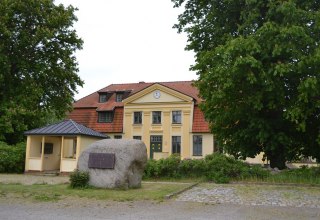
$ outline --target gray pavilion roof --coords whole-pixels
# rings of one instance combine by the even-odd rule
[[[83,135],[97,137],[104,138],[108,138],[108,136],[102,134],[89,128],[70,119],[69,120],[65,120],[54,124],[48,125],[44,127],[34,129],[24,132],[25,135],[48,135],[55,136],[74,135]]]

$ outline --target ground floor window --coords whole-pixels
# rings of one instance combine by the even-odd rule
[[[193,138],[193,156],[202,156],[202,135],[194,135]]]
[[[122,139],[122,135],[114,135],[114,139]]]
[[[133,136],[133,139],[140,140],[143,138],[140,136]]]
[[[53,152],[53,143],[45,143],[44,146],[44,154],[52,154]],[[40,155],[42,152],[42,144],[41,142],[40,149]]]
[[[180,154],[181,152],[181,136],[172,136],[172,154]]]

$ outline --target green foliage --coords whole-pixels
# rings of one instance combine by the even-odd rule
[[[0,142],[0,173],[22,173],[24,172],[25,164],[25,154],[26,144],[23,142],[12,146],[7,144],[3,142]]]
[[[70,184],[71,188],[84,188],[88,187],[89,177],[89,172],[82,171],[76,170],[70,174]]]
[[[272,167],[285,168],[285,162],[299,156],[312,156],[320,160],[320,122],[319,118],[320,110],[320,21],[320,5],[318,1],[308,0],[303,1],[293,0],[285,1],[275,0],[271,1],[221,0],[206,1],[196,0],[172,0],[176,8],[185,6],[185,10],[179,17],[176,27],[179,32],[187,32],[189,43],[186,49],[195,51],[196,57],[196,64],[191,68],[199,74],[199,79],[195,84],[199,89],[201,97],[205,100],[201,107],[206,117],[211,123],[211,128],[219,142],[223,145],[225,152],[242,159],[254,156],[261,152],[265,153]]]
[[[288,184],[286,183],[301,184],[306,184],[319,185],[320,183],[320,167],[313,167],[309,168],[305,166],[304,167],[295,169],[284,170],[278,173],[272,174],[273,175],[268,175],[264,180],[265,182],[278,183],[283,183]]]
[[[197,178],[201,177],[214,182],[219,183],[227,183],[231,180],[235,180],[249,177],[259,179],[263,179],[268,176],[269,172],[265,170],[263,170],[261,166],[251,166],[243,162],[216,152],[215,154],[208,155],[203,159],[193,159],[181,160],[179,156],[175,155],[171,155],[170,157],[165,159],[155,160],[149,160],[146,167],[144,174],[144,178]]]
[[[77,74],[78,69],[75,54],[76,50],[81,49],[83,43],[72,27],[74,23],[77,19],[74,14],[76,9],[71,6],[55,5],[53,0],[30,0],[26,1],[16,0],[1,0],[0,5],[0,104],[0,140],[4,140],[10,144],[16,143],[23,140],[23,131],[44,125],[50,121],[63,118],[66,112],[71,109],[74,95],[78,86],[82,86],[83,82]]]
[[[312,167],[308,168],[307,166],[303,166],[302,168],[296,169],[285,170],[279,174],[279,176],[283,176],[292,177],[308,179],[315,178],[320,178],[320,167]]]

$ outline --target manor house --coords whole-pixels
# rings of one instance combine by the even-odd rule
[[[124,84],[112,84],[96,92],[81,99],[74,103],[74,110],[70,113],[68,117],[73,120],[90,128],[116,139],[124,138],[129,139],[138,139],[143,141],[147,147],[148,157],[156,159],[165,158],[172,154],[180,154],[182,158],[201,158],[215,151],[215,144],[213,134],[210,133],[209,126],[198,106],[202,101],[198,94],[198,90],[193,86],[192,81],[178,81],[176,82],[156,82],[152,83],[144,82]]]

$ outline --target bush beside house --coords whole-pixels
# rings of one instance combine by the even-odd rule
[[[15,145],[8,145],[8,144],[4,142],[0,142],[0,173],[22,173],[24,172],[25,164],[25,146],[26,146],[24,142],[19,143]]]
[[[263,179],[269,175],[269,172],[265,170],[259,165],[251,165],[219,153],[216,153],[208,155],[203,159],[189,159],[181,160],[179,155],[171,155],[168,159],[153,160],[149,160],[145,169],[144,175],[144,179],[151,178],[205,178],[206,180],[213,181],[217,183],[227,183],[231,180],[235,180],[249,177],[252,178]]]

